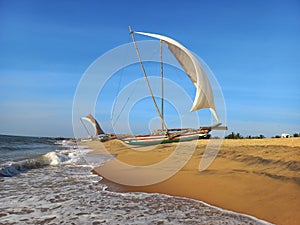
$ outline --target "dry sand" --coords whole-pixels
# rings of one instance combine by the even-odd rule
[[[248,214],[267,221],[277,224],[285,224],[296,225],[300,223],[300,138],[292,138],[288,139],[276,139],[224,140],[221,148],[216,158],[206,171],[198,172],[199,163],[209,140],[199,140],[196,149],[191,158],[188,162],[180,171],[170,178],[162,182],[156,184],[145,186],[127,186],[117,184],[108,180],[104,180],[109,186],[120,191],[129,192],[140,192],[163,193],[171,195],[187,197],[200,200],[219,207],[237,212]],[[150,151],[144,151],[134,150],[123,144],[121,141],[115,140],[103,143],[97,142],[83,143],[94,149],[94,154],[102,154],[104,148],[113,154],[117,154],[117,159],[123,162],[131,165],[142,166],[151,165],[159,162],[170,156],[178,143],[159,145]],[[94,170],[102,176],[106,175],[108,171],[115,173],[120,177],[126,176],[125,172],[116,171],[114,162],[110,161],[103,166]],[[163,169],[160,171],[153,170],[153,173],[160,173]],[[131,180],[130,176],[125,179]],[[143,176],[147,179],[147,175]]]

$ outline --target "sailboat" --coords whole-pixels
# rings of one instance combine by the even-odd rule
[[[80,118],[82,124],[89,136],[89,139],[99,139],[100,141],[104,141],[108,140],[108,137],[104,132],[95,118],[90,114],[87,114],[89,115]],[[83,121],[83,120],[87,121],[93,126],[94,130],[94,131],[96,133],[92,134]]]
[[[163,73],[162,50],[162,44],[166,45],[166,46],[179,63],[186,74],[196,88],[196,94],[190,112],[194,112],[201,109],[209,108],[216,121],[219,121],[214,102],[214,97],[210,83],[206,74],[200,63],[193,53],[181,44],[173,39],[159,34],[148,33],[144,32],[134,32],[130,26],[129,27],[130,34],[139,60],[140,66],[144,76],[155,107],[162,124],[162,129],[156,131],[152,134],[148,135],[143,135],[128,137],[122,139],[125,143],[135,145],[149,145],[174,142],[195,140],[201,138],[209,138],[210,136],[209,132],[214,129],[221,130],[227,130],[227,126],[222,126],[219,122],[212,126],[200,127],[199,129],[183,128],[168,128],[165,122],[164,117],[163,85]],[[160,40],[161,75],[162,77],[162,102],[161,109],[159,109],[146,73],[135,38],[135,34],[141,35]]]

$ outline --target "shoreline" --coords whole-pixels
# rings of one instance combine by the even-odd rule
[[[292,139],[230,140],[224,140],[221,148],[216,158],[207,170],[200,172],[197,170],[200,158],[209,140],[199,140],[197,144],[197,148],[190,160],[179,172],[170,178],[160,183],[146,186],[129,186],[117,184],[104,178],[102,181],[111,189],[118,192],[135,192],[158,193],[189,198],[201,201],[213,206],[223,209],[252,216],[262,220],[277,224],[285,224],[296,225],[300,219],[298,213],[300,210],[300,203],[299,199],[300,193],[299,170],[300,157],[298,153],[300,149],[300,138],[290,138]],[[103,154],[103,146],[112,154],[117,154],[117,159],[132,165],[149,165],[162,160],[170,155],[174,148],[175,144],[160,145],[151,151],[147,151],[143,152],[130,149],[119,141],[113,140],[105,143],[95,142],[83,143],[95,151],[90,154]],[[113,164],[109,161],[102,166],[95,169],[96,173],[102,176],[103,172],[109,170],[113,171]]]
[[[108,187],[108,191],[120,193],[141,193],[154,194],[158,194],[165,195],[169,197],[174,197],[186,200],[191,200],[197,202],[199,202],[204,205],[222,212],[227,213],[234,214],[234,215],[246,217],[254,220],[263,224],[268,224],[268,225],[272,224],[276,225],[270,221],[264,220],[253,215],[248,214],[241,212],[234,211],[229,209],[222,208],[219,206],[213,205],[204,201],[200,199],[192,198],[184,196],[174,195],[168,194],[170,193],[161,192],[141,191],[134,191],[132,190],[126,186],[114,183],[104,178],[101,181],[101,183],[107,185]],[[94,173],[99,175],[96,171]]]

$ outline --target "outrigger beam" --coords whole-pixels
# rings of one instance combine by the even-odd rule
[[[228,130],[228,127],[226,126],[221,126],[222,123],[220,123],[210,126],[206,126],[200,127],[200,130],[210,130],[208,131],[213,130]]]

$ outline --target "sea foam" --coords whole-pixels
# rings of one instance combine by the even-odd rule
[[[97,155],[90,156],[86,154],[91,151],[91,150],[84,146],[79,146],[74,142],[70,142],[64,141],[59,143],[64,147],[69,147],[69,148],[61,150],[52,151],[40,156],[34,158],[22,160],[14,162],[6,162],[0,165],[0,177],[11,177],[27,171],[31,169],[36,169],[41,168],[47,166],[58,166],[64,164],[77,164],[77,165],[93,167],[100,166],[105,162],[114,156],[106,155],[101,156]]]

